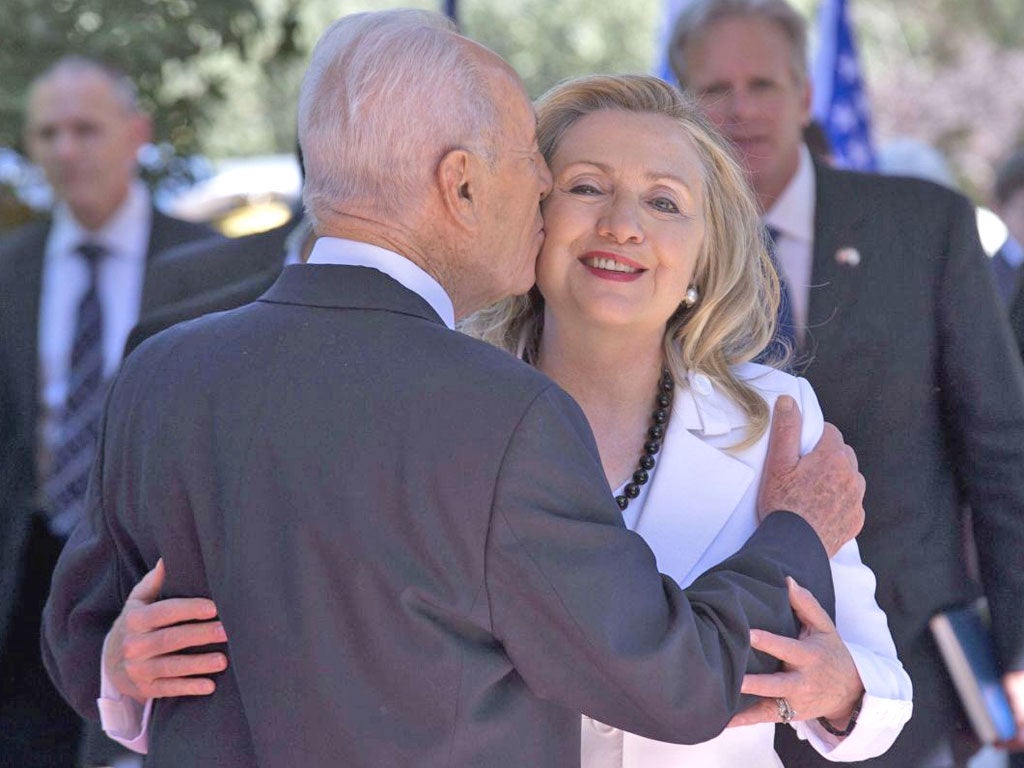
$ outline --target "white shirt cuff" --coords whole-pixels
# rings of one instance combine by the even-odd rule
[[[101,726],[108,737],[135,752],[146,755],[148,749],[148,730],[153,700],[149,698],[144,705],[117,690],[110,678],[102,661],[105,657],[106,639],[101,657],[100,696],[97,701],[100,717]]]
[[[841,762],[866,760],[884,753],[892,744],[911,714],[912,704],[908,701],[885,699],[865,694],[860,713],[853,731],[847,737],[837,737],[829,733],[815,720],[799,722],[792,724],[798,735],[809,743],[817,752],[830,761]]]
[[[862,761],[880,755],[891,746],[912,714],[912,692],[909,688],[909,678],[896,674],[869,651],[851,643],[848,648],[867,688],[854,730],[847,737],[837,737],[829,733],[815,720],[792,723],[800,739],[805,739],[816,751],[828,760],[836,762]]]

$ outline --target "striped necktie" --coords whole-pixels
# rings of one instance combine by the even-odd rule
[[[796,352],[796,335],[792,312],[792,303],[789,290],[778,262],[776,254],[776,240],[780,234],[778,230],[770,226],[764,226],[765,245],[770,259],[779,279],[780,285],[780,301],[777,314],[777,324],[775,334],[772,340],[761,354],[757,357],[757,362],[766,362],[780,359],[789,352]]]
[[[97,290],[97,268],[107,249],[94,243],[83,243],[76,251],[87,263],[89,276],[87,288],[78,306],[69,366],[66,402],[60,421],[57,442],[52,451],[49,477],[45,480],[43,488],[49,527],[53,534],[66,538],[82,516],[89,475],[96,448],[105,392],[103,347],[102,342],[102,310]]]

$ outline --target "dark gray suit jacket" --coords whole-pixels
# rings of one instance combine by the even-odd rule
[[[1022,283],[1010,308],[1010,318],[1011,326],[1014,332],[1022,359],[1024,359],[1024,283]]]
[[[831,605],[830,576],[821,544],[804,521],[786,512],[772,514],[744,549],[685,592],[656,573],[654,557],[640,537],[626,530],[607,486],[588,425],[575,403],[541,374],[482,342],[448,330],[422,299],[373,269],[318,265],[289,267],[261,301],[182,324],[147,341],[129,357],[108,401],[101,458],[93,470],[88,525],[80,526],[62,555],[44,620],[46,665],[77,709],[94,717],[95,663],[105,633],[133,584],[163,555],[168,575],[165,595],[207,595],[216,601],[227,630],[231,663],[213,696],[157,701],[148,766],[461,766],[562,768],[579,764],[579,711],[655,738],[698,742],[717,734],[739,705],[742,673],[774,666],[748,650],[749,627],[795,632],[783,576],[789,572]]]
[[[0,397],[0,474],[4,478],[0,485],[0,654],[2,649],[21,574],[22,560],[35,510],[32,501],[36,493],[35,465],[39,393],[38,374],[38,330],[44,250],[50,227],[49,220],[32,223],[0,239],[0,377],[4,390]],[[212,235],[207,227],[172,218],[154,210],[147,253],[149,259],[175,245]],[[142,300],[142,313],[151,311],[160,305],[150,295],[151,284],[147,274]]]
[[[303,219],[297,214],[284,225],[267,231],[234,239],[214,238],[182,246],[164,254],[149,271],[159,309],[143,314],[127,339],[125,351],[126,355],[147,338],[175,324],[210,313],[232,309],[256,300],[271,286],[280,273],[286,257],[286,242],[292,231]]]
[[[963,509],[970,504],[985,594],[991,605],[999,654],[1006,669],[1024,669],[1024,397],[1024,374],[978,238],[973,207],[961,196],[927,182],[817,168],[814,256],[809,312],[811,361],[804,374],[812,383],[828,420],[836,424],[856,451],[867,483],[865,528],[858,538],[863,559],[878,577],[877,599],[887,614],[898,650],[915,686],[914,716],[888,754],[867,764],[905,768],[948,749],[961,709],[927,628],[929,618],[943,608],[971,601],[979,592],[966,570]],[[783,754],[787,766],[827,764],[809,749]],[[856,247],[861,261],[856,267],[836,261],[838,249]]]
[[[152,279],[151,296],[156,307],[165,308],[191,300],[203,293],[219,291],[259,275],[271,276],[263,291],[278,275],[284,263],[287,238],[303,218],[299,213],[284,224],[266,231],[235,238],[214,237],[180,246],[164,253],[149,273]],[[144,314],[139,321],[144,323],[147,318]],[[250,301],[261,295],[261,290]]]

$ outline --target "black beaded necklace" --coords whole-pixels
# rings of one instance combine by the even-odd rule
[[[640,488],[649,481],[650,473],[654,468],[656,461],[654,457],[660,450],[670,412],[675,384],[673,377],[668,369],[663,368],[658,384],[658,390],[655,409],[652,414],[652,425],[648,430],[643,452],[638,463],[638,469],[633,473],[631,482],[626,484],[621,495],[614,497],[621,511],[626,510],[630,501],[640,495]]]

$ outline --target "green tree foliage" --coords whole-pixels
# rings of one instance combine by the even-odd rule
[[[987,200],[996,168],[1015,148],[1024,145],[1024,91],[1016,84],[1024,82],[1024,0],[849,0],[852,16],[857,28],[873,111],[876,143],[880,145],[896,137],[910,137],[937,148],[949,162],[963,190],[980,202]]]
[[[223,97],[230,78],[207,64],[230,50],[245,56],[246,43],[260,30],[260,17],[252,0],[1,0],[0,35],[0,146],[20,146],[27,87],[34,77],[60,56],[71,53],[95,56],[126,71],[137,84],[143,107],[155,117],[157,138],[170,141],[179,152],[198,149],[201,132],[210,109]]]
[[[597,3],[592,0],[562,0],[558,4],[545,0],[460,0],[459,11],[463,32],[503,55],[520,73],[533,97],[567,76],[595,72],[648,72],[653,61],[655,20],[660,8],[659,0],[623,0],[618,3]],[[257,0],[265,23],[263,30],[250,41],[248,62],[232,62],[230,76],[237,85],[218,109],[214,129],[207,134],[203,147],[213,156],[290,150],[295,140],[295,101],[305,62],[321,32],[333,21],[346,13],[402,6],[440,10],[441,0]]]
[[[555,4],[548,0],[463,0],[460,6],[462,25],[466,34],[498,52],[520,73],[531,96],[536,97],[558,82],[568,77],[594,73],[650,72],[654,59],[654,32],[659,3],[634,0],[630,2],[596,3],[591,0],[563,0]]]

